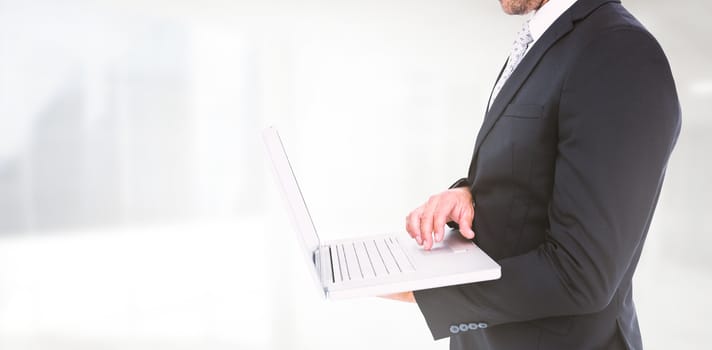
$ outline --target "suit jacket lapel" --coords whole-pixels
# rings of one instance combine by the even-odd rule
[[[500,79],[503,73],[506,68],[508,61],[508,59],[506,59],[504,64],[501,69],[495,81],[495,85],[493,85],[488,99],[487,102],[487,108],[485,112],[485,116],[486,116],[488,111],[490,110],[492,101],[492,95],[494,92],[494,87],[496,86],[496,82]]]
[[[504,111],[506,107],[533,70],[542,57],[548,50],[553,45],[562,37],[573,29],[573,23],[583,18],[602,5],[609,2],[621,2],[618,0],[580,0],[557,19],[539,39],[525,56],[504,85],[499,93],[492,103],[485,115],[485,119],[477,137],[473,157],[472,167],[474,165],[478,151],[482,143]]]
[[[571,30],[573,27],[569,16],[562,16],[557,20],[531,48],[505,83],[500,91],[493,101],[486,114],[484,121],[477,138],[475,146],[475,152],[476,152],[509,103],[521,86],[526,80],[539,61],[549,48],[560,38]]]

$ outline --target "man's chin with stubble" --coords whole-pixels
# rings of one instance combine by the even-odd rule
[[[529,13],[538,9],[549,0],[499,0],[500,3],[504,12],[510,15],[523,15]]]

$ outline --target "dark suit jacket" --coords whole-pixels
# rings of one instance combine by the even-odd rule
[[[667,59],[654,37],[615,0],[580,0],[568,10],[536,42],[494,100],[479,133],[468,175],[475,204],[476,243],[502,266],[501,280],[417,291],[414,296],[435,339],[451,337],[451,349],[642,349],[641,338],[632,297],[631,282],[657,201],[668,159],[680,130],[680,110],[674,82]]]

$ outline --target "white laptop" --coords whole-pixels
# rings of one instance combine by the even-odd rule
[[[290,164],[282,142],[276,129],[271,127],[263,130],[263,137],[281,189],[295,223],[297,234],[312,274],[325,297],[333,299],[387,295],[394,293],[498,279],[501,275],[500,266],[471,241],[463,237],[455,230],[447,230],[443,241],[434,245],[430,251],[426,251],[405,233],[371,236],[323,243],[318,235]]]

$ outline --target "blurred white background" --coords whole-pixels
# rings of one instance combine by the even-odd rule
[[[401,231],[405,213],[465,174],[488,94],[523,18],[503,15],[496,1],[456,0],[280,0],[258,1],[224,0],[0,0],[0,349],[347,349],[380,348],[445,349],[448,341],[433,342],[416,306],[376,299],[329,302],[320,299],[308,275],[264,155],[258,132],[272,123],[279,126],[319,231],[328,239],[374,232]],[[655,34],[669,55],[683,105],[683,129],[636,277],[635,293],[646,349],[704,349],[712,345],[706,333],[712,314],[712,224],[708,219],[712,166],[709,162],[712,92],[711,2],[692,1],[630,0],[623,2]]]

